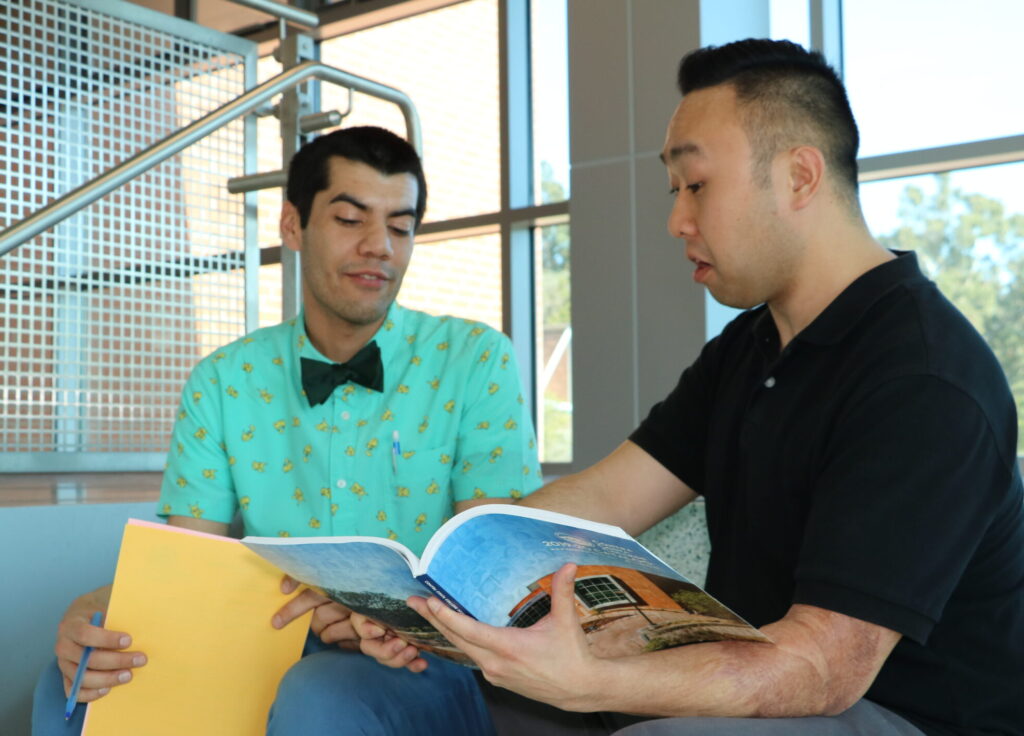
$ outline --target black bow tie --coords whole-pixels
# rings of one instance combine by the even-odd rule
[[[301,357],[302,383],[310,406],[316,406],[326,401],[336,387],[350,381],[354,382],[379,392],[383,390],[383,369],[378,346],[374,340],[365,346],[347,362],[342,364],[335,364]]]

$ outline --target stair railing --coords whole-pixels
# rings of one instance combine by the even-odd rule
[[[422,154],[422,134],[418,115],[410,97],[399,90],[349,73],[316,61],[305,61],[279,74],[136,154],[92,180],[71,191],[0,233],[0,257],[94,202],[135,177],[158,165],[221,127],[258,108],[271,98],[312,78],[329,82],[392,102],[402,110],[410,143]]]

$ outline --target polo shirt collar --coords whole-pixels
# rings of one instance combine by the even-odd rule
[[[892,290],[904,284],[926,280],[918,265],[916,253],[908,251],[891,251],[898,257],[875,267],[856,279],[847,287],[806,327],[793,340],[819,345],[829,345],[838,343],[857,325],[868,311]],[[759,343],[773,342],[777,346],[778,334],[769,310],[762,305],[763,313],[754,320],[752,328]]]
[[[924,281],[925,277],[920,270],[915,252],[905,251],[892,251],[898,257],[875,267],[856,279],[834,299],[819,316],[797,336],[800,340],[814,344],[825,345],[838,343],[859,323],[866,313],[895,288],[916,281]]]

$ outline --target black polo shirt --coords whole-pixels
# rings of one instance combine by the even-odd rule
[[[781,619],[793,602],[814,605],[885,626],[904,635],[866,696],[906,717],[928,734],[1024,734],[1024,495],[1016,459],[1017,417],[1007,381],[992,352],[968,322],[919,271],[915,255],[907,253],[860,276],[782,350],[770,312],[763,306],[740,315],[706,346],[666,399],[655,406],[631,439],[705,499],[712,553],[706,582],[709,591],[757,626]]]

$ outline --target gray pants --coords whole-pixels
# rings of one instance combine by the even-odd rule
[[[669,718],[649,720],[614,732],[617,736],[853,736],[924,736],[920,730],[898,715],[868,700],[862,699],[846,711],[836,716],[827,717],[823,716],[799,718],[761,719],[745,718]]]
[[[525,698],[509,691],[493,686],[476,672],[478,681],[498,736],[608,736],[612,734],[619,736],[923,736],[922,732],[903,718],[864,698],[839,716],[771,719],[737,718],[662,718],[648,719],[611,713],[570,713]]]

